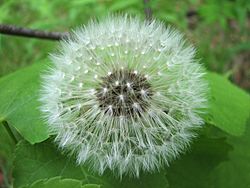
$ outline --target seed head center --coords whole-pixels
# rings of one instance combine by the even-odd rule
[[[140,114],[145,111],[146,111],[153,93],[151,86],[147,79],[144,75],[132,70],[120,69],[122,70],[116,70],[107,74],[107,76],[101,78],[101,82],[96,90],[96,96],[99,103],[99,107],[107,114],[114,116],[127,116],[133,117]]]

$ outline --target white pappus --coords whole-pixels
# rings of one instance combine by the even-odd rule
[[[59,147],[76,155],[78,164],[87,164],[91,169],[100,174],[109,169],[120,176],[126,175],[138,177],[141,171],[152,172],[168,164],[186,149],[192,139],[196,135],[195,131],[204,123],[200,115],[205,111],[207,104],[207,83],[204,79],[205,71],[195,58],[195,50],[193,46],[187,44],[179,32],[155,20],[149,22],[128,16],[110,16],[100,21],[92,21],[84,27],[78,29],[72,33],[71,38],[63,41],[59,48],[60,52],[51,55],[53,64],[47,72],[42,74],[41,109],[49,125],[51,133],[56,135],[55,140]]]

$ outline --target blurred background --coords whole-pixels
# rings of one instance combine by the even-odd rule
[[[190,41],[194,43],[198,50],[198,56],[208,69],[215,71],[228,77],[239,86],[250,92],[250,37],[249,33],[250,23],[250,4],[248,0],[151,0],[148,5],[153,10],[153,17],[163,21],[164,23],[173,25],[186,34]],[[144,17],[144,7],[143,0],[52,0],[0,0],[0,23],[10,24],[14,24],[18,26],[51,31],[68,31],[80,25],[84,25],[91,18],[95,17],[99,18],[104,16],[111,12],[124,12]],[[53,51],[58,42],[52,41],[0,35],[0,77],[15,70],[41,60],[47,57],[49,52]]]

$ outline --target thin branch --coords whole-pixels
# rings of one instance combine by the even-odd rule
[[[143,0],[144,4],[144,12],[147,20],[151,21],[152,19],[152,10],[149,5],[150,0]]]
[[[13,141],[16,145],[18,142],[18,141],[11,129],[7,121],[3,121],[3,123],[2,121],[3,125],[11,138],[12,138]]]
[[[52,40],[59,40],[70,37],[69,36],[69,33],[65,32],[51,32],[34,29],[32,29],[20,27],[13,25],[0,24],[0,33],[2,34],[18,36],[34,38]],[[149,5],[149,1],[151,0],[143,0],[144,4],[144,12],[147,20],[151,21],[152,19],[152,10]]]
[[[66,32],[53,32],[43,31],[35,29],[31,29],[19,27],[12,25],[10,25],[0,24],[0,33],[2,34],[20,36],[34,38],[44,39],[51,40],[60,40],[64,38],[66,38],[70,35]]]

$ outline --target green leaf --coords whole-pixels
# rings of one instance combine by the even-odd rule
[[[214,73],[210,73],[209,72],[207,76],[210,84],[211,93],[211,97],[209,109],[209,113],[210,119],[207,120],[208,123],[212,124],[217,127],[230,134],[237,136],[242,135],[245,129],[246,123],[250,115],[250,96],[245,92],[231,83],[225,78]]]
[[[169,188],[169,186],[166,176],[165,178],[165,173],[161,172],[162,173],[146,174],[142,174],[139,179],[135,178],[135,179],[126,178],[121,181],[122,182],[117,183],[114,187],[125,188]]]
[[[16,149],[13,173],[14,179],[14,187],[17,187],[25,185],[29,185],[38,180],[60,176],[63,178],[67,178],[81,180],[83,184],[100,184],[104,188],[114,188],[118,187],[123,188],[168,188],[168,183],[164,173],[148,174],[143,174],[140,179],[132,179],[124,177],[121,181],[113,176],[112,173],[108,172],[103,176],[99,176],[88,171],[86,167],[80,166],[75,165],[75,158],[68,157],[61,154],[50,140],[48,141],[33,145],[26,142],[22,141],[18,144]]]
[[[101,188],[101,186],[100,185],[92,184],[86,184],[81,187],[83,188]]]
[[[229,151],[232,150],[230,145],[226,143],[226,138],[211,138],[204,135],[197,139],[194,143],[190,149],[190,151],[182,156],[171,164],[167,171],[167,178],[169,182],[170,188],[192,188],[199,187],[204,188],[219,187],[221,186],[214,186],[213,181],[209,180],[210,175],[213,174],[213,170],[222,162],[227,160]]]
[[[55,178],[39,180],[35,182],[31,185],[22,187],[23,188],[100,188],[100,186],[98,185],[90,184],[82,185],[82,182],[78,180],[72,179],[61,179],[61,177],[53,177]]]
[[[6,121],[12,126],[27,140],[31,143],[37,143],[47,139],[49,137],[46,124],[42,121],[41,116],[39,109],[39,105],[38,98],[40,83],[40,71],[46,67],[47,63],[38,63],[28,67],[20,70],[11,74],[0,79],[0,116],[0,122]]]
[[[10,161],[12,154],[12,153],[14,150],[15,144],[14,142],[8,134],[8,133],[5,129],[3,125],[0,124],[0,162],[1,164],[1,159],[6,160],[8,162]]]
[[[249,148],[250,142],[250,121],[249,119],[244,135],[235,137],[217,129],[216,127],[210,126],[205,137],[204,136],[197,140],[192,147],[190,152],[174,162],[167,170],[167,177],[171,188],[192,188],[196,187],[209,188],[213,187],[218,188],[224,187],[229,188],[236,188],[234,187],[245,188],[250,187],[250,152]]]
[[[246,130],[244,135],[240,137],[228,137],[228,142],[232,145],[233,149],[233,150],[229,152],[229,160],[225,161],[218,165],[214,171],[213,172],[213,176],[210,178],[213,183],[218,187],[235,188],[235,187],[244,188],[250,187],[250,152],[249,148],[250,144],[250,120],[249,120],[247,125]]]
[[[81,180],[85,183],[95,183],[97,182],[91,179],[95,179],[89,172],[82,168],[77,166],[73,160],[62,155],[57,149],[54,144],[48,141],[38,144],[32,145],[22,140],[17,146],[15,154],[14,167],[13,171],[14,181],[14,187],[18,187],[22,185],[28,185],[40,179],[53,178],[51,177],[60,176],[63,178],[71,178]]]
[[[11,181],[9,177],[11,177],[12,159],[13,158],[12,155],[14,150],[15,144],[14,142],[8,134],[8,133],[2,125],[0,123],[0,172],[1,170],[0,174],[2,173],[3,178],[5,186],[8,187],[10,186],[10,181]]]

